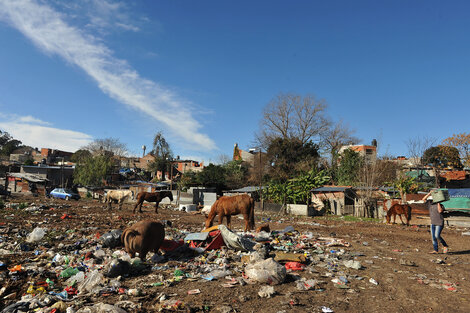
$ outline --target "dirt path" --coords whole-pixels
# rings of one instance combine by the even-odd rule
[[[271,230],[281,230],[292,225],[299,233],[278,235],[279,243],[271,242],[271,246],[305,252],[312,256],[312,261],[305,270],[289,273],[285,283],[273,286],[276,294],[269,298],[260,298],[257,293],[263,285],[258,284],[236,285],[231,288],[222,287],[227,280],[204,281],[190,276],[207,266],[224,257],[235,278],[242,276],[243,265],[236,253],[220,251],[218,257],[213,253],[203,258],[197,256],[185,262],[172,261],[157,264],[144,274],[121,278],[122,289],[140,288],[144,294],[138,296],[104,293],[75,298],[66,304],[77,309],[86,305],[101,302],[114,304],[118,301],[129,301],[127,312],[152,312],[161,310],[160,298],[164,294],[167,299],[181,300],[180,312],[322,312],[322,306],[337,312],[443,312],[470,312],[470,285],[469,281],[470,247],[470,237],[461,234],[469,230],[462,228],[445,228],[442,234],[451,248],[448,254],[431,255],[432,243],[427,225],[416,225],[409,227],[371,222],[348,222],[337,218],[285,217],[270,216],[257,213],[256,223],[269,218]],[[144,214],[133,216],[130,204],[126,204],[123,210],[106,210],[103,204],[91,200],[69,201],[22,198],[17,198],[12,201],[46,205],[43,209],[32,211],[17,208],[0,210],[0,260],[10,268],[18,264],[35,269],[42,267],[45,271],[30,270],[30,275],[12,275],[4,266],[0,272],[0,287],[6,287],[0,298],[0,309],[19,301],[31,282],[44,281],[47,275],[59,285],[64,281],[56,277],[57,269],[49,264],[56,253],[66,254],[79,260],[88,251],[96,251],[97,236],[113,229],[122,229],[135,222],[146,218],[171,220],[174,224],[167,232],[167,238],[180,239],[186,232],[198,232],[203,228],[204,216],[160,208],[157,217],[150,206],[144,207]],[[47,242],[20,249],[18,244],[23,243],[26,235],[38,226],[48,228]],[[322,254],[312,246],[318,238],[327,236],[345,240],[350,246],[323,247]],[[316,290],[298,291],[296,279],[315,279],[320,282]],[[364,268],[359,270],[344,267],[343,262],[349,259],[359,261]],[[175,269],[180,269],[189,275],[180,281],[174,280]],[[244,222],[237,217],[231,220],[235,230],[241,230]],[[335,284],[332,279],[344,277],[348,282],[344,285]],[[15,254],[3,254],[11,247],[16,247]],[[79,246],[76,241],[87,237],[88,242]],[[201,293],[188,295],[188,290],[199,289]],[[301,235],[310,234],[310,239],[300,240]],[[162,286],[157,285],[162,281],[167,282]],[[375,280],[378,284],[371,283],[370,279]],[[113,251],[104,250],[110,255]]]

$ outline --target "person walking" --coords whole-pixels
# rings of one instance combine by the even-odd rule
[[[443,247],[443,253],[448,253],[448,246],[444,239],[441,237],[441,233],[444,226],[444,216],[443,218],[444,207],[439,203],[432,203],[432,201],[428,199],[432,192],[430,192],[424,196],[422,200],[426,201],[426,205],[429,211],[430,220],[431,224],[430,226],[433,245],[434,250],[429,253],[434,254],[438,254],[438,242],[440,241]]]

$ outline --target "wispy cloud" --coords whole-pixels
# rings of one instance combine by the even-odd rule
[[[21,116],[0,114],[0,129],[9,133],[14,138],[21,141],[25,145],[41,148],[50,148],[73,152],[86,145],[93,140],[92,136],[81,132],[70,130],[55,128],[51,126],[49,122],[46,122],[31,116]]]
[[[142,77],[124,60],[116,58],[108,47],[104,45],[100,39],[73,26],[66,21],[66,16],[49,6],[32,0],[0,0],[0,19],[5,21],[29,38],[38,48],[48,54],[60,56],[68,62],[80,68],[95,81],[100,89],[114,99],[135,109],[165,125],[170,132],[178,136],[195,149],[204,150],[215,150],[216,146],[213,140],[207,135],[201,132],[202,125],[193,117],[190,108],[190,102],[184,100],[168,88]],[[177,119],[174,112],[178,112]]]

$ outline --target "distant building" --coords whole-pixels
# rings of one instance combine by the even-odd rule
[[[375,163],[377,159],[377,147],[373,145],[345,145],[347,146],[342,146],[339,151],[339,153],[343,153],[345,150],[350,149],[355,152],[359,153],[360,156],[364,157],[365,161],[368,163]]]

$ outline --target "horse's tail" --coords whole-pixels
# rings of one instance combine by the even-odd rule
[[[253,198],[250,197],[249,204],[250,204],[249,213],[249,221],[251,230],[254,230],[255,228],[254,208],[254,202]]]
[[[407,222],[408,226],[411,219],[412,215],[411,214],[411,210],[412,210],[410,205],[407,205]]]

